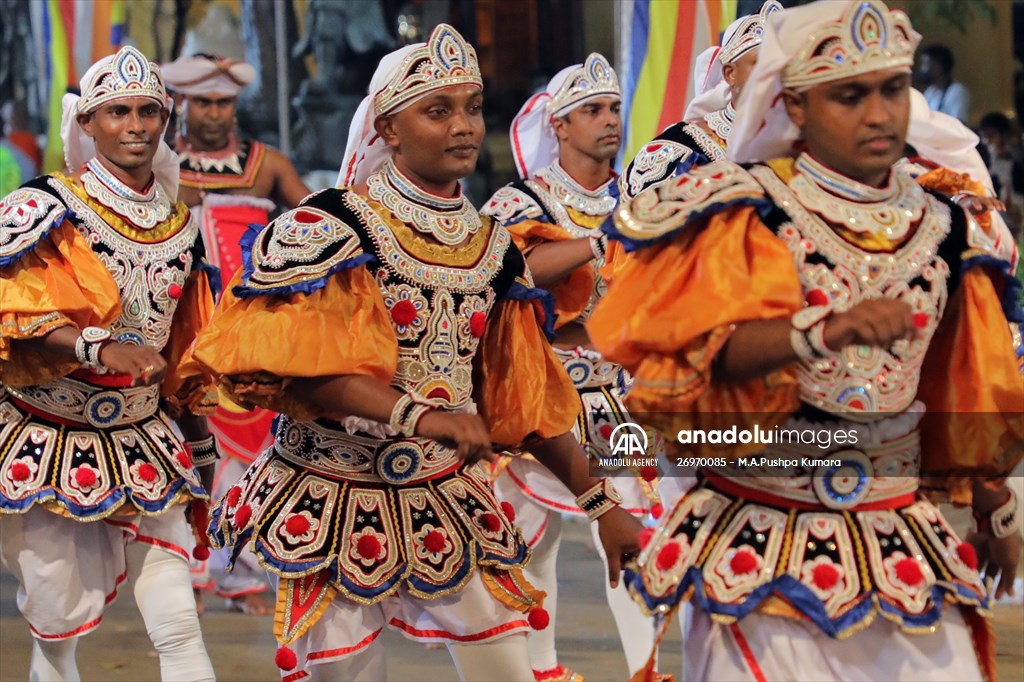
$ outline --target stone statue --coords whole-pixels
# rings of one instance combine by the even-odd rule
[[[305,25],[307,30],[306,35],[293,49],[292,56],[299,59],[311,53],[316,60],[317,72],[307,89],[312,93],[358,93],[365,88],[378,60],[372,59],[394,48],[394,40],[388,32],[381,3],[377,0],[309,0]]]

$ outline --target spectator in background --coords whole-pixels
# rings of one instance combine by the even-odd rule
[[[979,127],[979,134],[988,153],[988,166],[994,182],[998,198],[1006,205],[1005,220],[1015,238],[1019,241],[1024,231],[1024,148],[1021,144],[1021,136],[1009,118],[1000,112],[991,112],[982,117]]]
[[[926,87],[924,94],[930,108],[934,111],[939,111],[955,117],[967,124],[970,100],[970,93],[962,83],[953,81],[954,56],[951,50],[944,45],[936,44],[924,48],[920,53],[917,76]]]

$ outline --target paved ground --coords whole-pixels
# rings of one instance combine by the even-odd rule
[[[572,563],[572,570],[562,571],[561,608],[564,617],[559,619],[558,641],[563,663],[586,675],[589,682],[623,682],[628,674],[600,583],[601,570],[586,530],[581,524],[567,524],[559,560]],[[108,611],[102,626],[79,645],[80,669],[85,682],[140,682],[158,679],[158,664],[127,589]],[[212,603],[203,619],[205,638],[221,682],[273,681],[278,679],[272,660],[275,647],[270,617],[254,618],[225,612],[220,604]],[[16,584],[10,575],[0,571],[0,682],[26,680],[31,642],[29,632],[17,612],[15,602]],[[446,650],[424,648],[390,632],[385,637],[393,681],[432,682],[456,679]],[[1024,614],[1020,606],[1005,605],[997,607],[998,658],[1001,680],[1024,680]],[[664,646],[661,669],[667,672],[679,672],[679,629],[673,626]]]

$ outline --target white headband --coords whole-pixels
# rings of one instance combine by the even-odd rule
[[[146,97],[154,100],[158,92],[163,93],[163,85],[160,81],[159,91],[152,87],[144,89],[139,87],[111,87],[110,76],[103,78],[104,74],[109,74],[116,60],[124,64],[124,53],[129,50],[142,57],[134,48],[125,47],[115,55],[107,56],[91,66],[81,78],[80,87],[83,95],[65,94],[62,99],[61,136],[66,166],[72,172],[96,156],[94,140],[86,134],[77,121],[78,113],[87,113],[108,102],[123,98]],[[161,132],[161,140],[152,163],[152,169],[156,181],[168,196],[176,199],[179,181],[179,158],[163,139],[166,124]],[[164,95],[157,101],[166,108],[170,107],[171,101]],[[159,81],[159,72],[153,63],[146,61],[147,65],[153,68]]]

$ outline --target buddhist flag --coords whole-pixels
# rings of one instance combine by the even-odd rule
[[[687,104],[694,96],[693,70],[697,56],[709,46],[717,44],[723,31],[736,18],[736,0],[628,0],[620,4],[620,33],[623,38],[620,49],[618,70],[623,92],[623,116],[625,136],[623,159],[628,162],[640,147],[670,125],[681,120]]]

